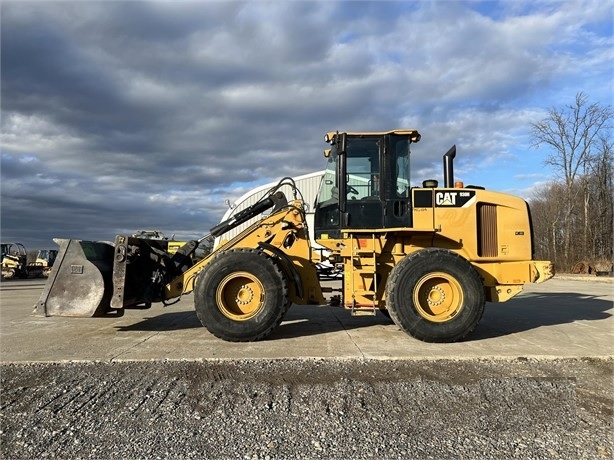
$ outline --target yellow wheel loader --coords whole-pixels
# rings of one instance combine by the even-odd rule
[[[354,315],[374,315],[379,309],[411,336],[427,342],[451,342],[461,340],[474,330],[483,314],[485,302],[504,302],[519,293],[525,283],[546,281],[555,274],[551,262],[533,260],[531,216],[527,203],[519,198],[455,182],[453,172],[454,146],[444,156],[444,187],[432,179],[417,187],[410,186],[410,147],[422,137],[415,129],[381,132],[331,132],[324,137],[331,147],[324,152],[328,162],[315,205],[314,229],[307,228],[306,205],[292,179],[284,178],[255,204],[210,229],[210,233],[199,240],[189,241],[174,254],[169,254],[164,241],[117,235],[114,242],[61,240],[55,267],[34,310],[37,314],[78,316],[121,315],[126,308],[147,308],[154,302],[168,303],[193,290],[196,313],[203,325],[214,335],[228,341],[254,341],[264,338],[279,325],[291,304],[325,304],[324,293],[333,291],[321,285],[315,265],[322,259],[311,247],[310,232],[325,250],[332,265],[342,268],[341,306]],[[254,223],[216,247],[206,258],[194,263],[191,256],[202,240],[220,236],[251,219]],[[291,200],[278,190],[286,183],[294,190]]]
[[[24,245],[20,243],[1,243],[2,279],[23,278],[34,278],[43,276],[43,265],[37,261],[32,263],[27,263],[27,251]]]
[[[36,264],[42,267],[42,276],[48,277],[51,272],[54,263],[58,253],[58,250],[54,249],[44,249],[38,251],[36,260]]]

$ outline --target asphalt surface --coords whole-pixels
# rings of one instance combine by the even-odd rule
[[[189,296],[173,307],[127,311],[123,317],[111,319],[40,318],[30,314],[43,286],[40,280],[5,281],[0,284],[0,454],[2,458],[126,458],[401,458],[592,459],[613,458],[614,363],[613,352],[614,285],[608,280],[556,278],[541,285],[528,285],[524,293],[505,304],[489,304],[481,324],[468,340],[455,344],[425,344],[405,335],[385,316],[352,318],[347,312],[335,307],[291,307],[285,322],[267,341],[249,344],[232,344],[213,338],[197,321]]]
[[[612,357],[614,320],[614,281],[611,277],[600,281],[590,279],[554,279],[542,284],[527,284],[523,293],[505,303],[488,303],[483,318],[474,332],[464,342],[449,344],[429,344],[415,340],[405,334],[388,318],[380,313],[374,317],[354,317],[340,307],[320,306],[292,306],[281,325],[264,341],[253,343],[229,343],[217,339],[201,326],[194,310],[192,294],[168,308],[156,303],[150,310],[127,310],[122,318],[94,318],[42,317],[31,315],[44,285],[44,280],[3,281],[0,285],[0,340],[2,361],[128,360],[173,359],[212,359],[349,358],[374,359],[493,358],[540,357],[549,358],[572,357]]]

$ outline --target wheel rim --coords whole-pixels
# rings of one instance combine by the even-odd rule
[[[235,272],[226,276],[220,283],[216,291],[216,299],[219,310],[227,317],[236,321],[245,321],[253,317],[263,308],[264,302],[264,287],[257,277],[248,272]]]
[[[415,287],[413,295],[413,300],[419,314],[424,318],[430,321],[439,323],[448,321],[455,317],[462,310],[463,302],[463,291],[458,281],[453,277],[448,274],[441,272],[435,272],[424,276],[418,282]]]

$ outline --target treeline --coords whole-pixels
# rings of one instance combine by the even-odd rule
[[[530,200],[534,229],[536,257],[540,259],[553,260],[558,272],[583,271],[611,271],[614,258],[613,248],[614,236],[614,198],[612,138],[614,113],[611,106],[604,106],[598,103],[590,103],[586,95],[581,92],[576,95],[575,102],[562,108],[550,109],[546,118],[530,126],[534,148],[545,147],[549,149],[546,164],[554,168],[557,178],[541,187]]]

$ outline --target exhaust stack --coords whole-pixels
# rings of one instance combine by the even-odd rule
[[[454,145],[443,155],[444,173],[444,186],[447,188],[453,188],[454,184],[453,161],[456,155],[456,145]]]

